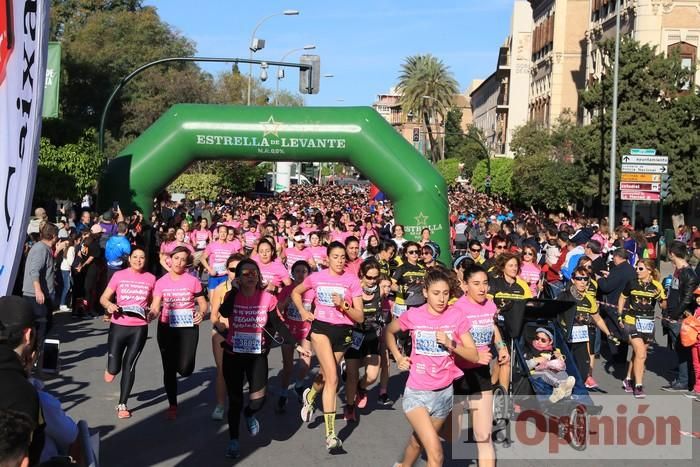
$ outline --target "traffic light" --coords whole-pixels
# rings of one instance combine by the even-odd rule
[[[413,128],[413,134],[412,139],[414,143],[416,143],[420,142],[420,128],[416,127],[417,128]]]
[[[299,84],[299,92],[302,94],[318,94],[320,85],[320,56],[305,54],[300,56],[300,63],[312,67],[310,68],[300,69]]]
[[[666,174],[662,175],[661,187],[661,191],[660,195],[662,199],[666,199],[670,194],[670,185],[671,179],[670,175]]]

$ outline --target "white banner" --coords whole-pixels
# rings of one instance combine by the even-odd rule
[[[31,209],[38,159],[48,40],[49,14],[49,0],[11,0],[0,2],[0,188],[3,194],[0,204],[0,295],[9,294],[16,275],[26,234],[28,215]]]

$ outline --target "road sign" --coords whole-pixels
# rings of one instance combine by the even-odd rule
[[[656,154],[656,149],[640,149],[636,148],[630,150],[630,154],[633,155],[651,156],[655,156]]]
[[[645,164],[664,165],[668,164],[668,156],[649,156],[629,155],[625,155],[621,158],[623,163],[636,164]]]
[[[620,191],[644,191],[661,192],[661,183],[640,183],[620,182]]]
[[[661,175],[657,174],[649,174],[627,173],[621,173],[621,182],[630,182],[653,183],[657,183],[661,182]]]
[[[621,200],[646,201],[660,201],[660,193],[656,192],[640,191],[621,191]]]
[[[667,166],[663,165],[652,165],[630,164],[622,164],[621,171],[629,173],[645,173],[662,174],[667,173]]]

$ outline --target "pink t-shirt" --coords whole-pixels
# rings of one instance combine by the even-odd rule
[[[305,261],[308,263],[313,260],[313,254],[309,248],[304,248],[302,251],[295,247],[291,248],[287,248],[285,251],[286,261],[287,266],[290,270],[295,262],[300,261]]]
[[[265,264],[261,262],[259,258],[255,260],[259,267],[263,284],[266,288],[268,284],[272,284],[276,287],[280,287],[285,279],[289,278],[289,273],[282,263],[276,260]]]
[[[316,262],[317,266],[320,266],[327,261],[327,247],[319,245],[315,247],[310,247],[308,248],[311,252],[315,262]]]
[[[301,322],[302,318],[300,313],[294,304],[291,299],[290,299],[285,310],[281,310],[285,319],[289,321]],[[289,286],[285,286],[279,293],[277,297],[280,307],[290,295],[293,290],[296,286],[296,284],[290,284]],[[313,290],[309,289],[302,296],[302,302],[306,311],[311,311],[314,297],[314,293]]]
[[[181,274],[175,281],[171,276],[171,274],[167,274],[156,281],[153,296],[162,297],[162,309],[159,320],[163,323],[168,323],[170,310],[192,310],[193,316],[196,308],[195,299],[195,295],[200,294],[202,289],[199,279],[189,274]]]
[[[337,293],[345,301],[351,304],[353,298],[362,296],[362,290],[360,282],[358,278],[348,273],[344,273],[341,275],[332,274],[329,269],[313,273],[304,280],[303,284],[314,291],[315,316],[318,320],[331,324],[348,325],[352,325],[353,321],[343,312],[336,308],[332,301],[332,294]]]
[[[358,277],[360,269],[360,267],[363,261],[361,258],[357,258],[356,260],[352,261],[347,261],[345,265],[345,271],[351,274],[356,277]]]
[[[232,345],[234,353],[242,353],[261,354],[266,347],[268,335],[263,329],[267,324],[269,312],[275,310],[278,302],[276,297],[265,291],[257,291],[249,298],[240,292],[236,295],[232,312],[228,319],[229,323],[227,342]]]
[[[461,377],[464,373],[456,366],[454,356],[436,342],[436,331],[443,331],[456,340],[470,328],[470,320],[463,313],[451,306],[440,314],[436,315],[429,313],[427,304],[416,308],[410,308],[399,317],[399,323],[402,331],[411,331],[412,343],[411,364],[406,386],[415,390],[435,390],[447,387],[456,379]]]
[[[533,297],[537,297],[539,292],[537,285],[540,279],[540,275],[541,271],[538,265],[533,263],[523,262],[521,266],[521,270],[520,274],[521,278],[529,284],[531,292]]]
[[[253,248],[255,245],[256,241],[260,238],[260,234],[257,232],[248,230],[243,234],[244,242],[245,247],[249,248]]]
[[[182,246],[186,247],[192,254],[194,252],[194,248],[189,244],[185,243],[179,244],[176,240],[171,242],[166,242],[162,243],[160,249],[160,253],[168,255],[177,247]]]
[[[206,229],[199,229],[191,232],[190,236],[191,242],[197,250],[204,250],[209,242],[211,241],[212,236],[210,231]]]
[[[488,351],[493,340],[495,317],[498,310],[493,300],[488,299],[480,305],[471,300],[465,295],[460,298],[451,307],[470,320],[470,324],[469,331],[476,346],[478,351]],[[457,357],[457,365],[461,368],[466,369],[478,367],[481,364],[469,362]]]
[[[130,268],[118,271],[114,274],[110,280],[108,287],[116,293],[116,305],[122,308],[132,306],[144,309],[148,308],[152,293],[156,282],[156,278],[153,274],[146,272],[139,273]],[[124,313],[114,313],[111,318],[111,322],[117,324],[125,326],[140,326],[147,325],[149,321]]]
[[[207,262],[215,272],[215,276],[221,276],[226,274],[226,260],[232,255],[239,252],[241,248],[240,243],[237,239],[235,241],[222,243],[218,241],[209,243],[204,251],[207,255]]]
[[[344,244],[347,237],[351,236],[351,232],[336,231],[332,231],[330,234],[330,240],[332,241],[336,241],[340,242]]]

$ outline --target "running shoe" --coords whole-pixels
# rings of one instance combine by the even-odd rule
[[[700,391],[693,391],[683,394],[684,396],[689,398],[692,399],[698,399],[696,398],[700,397]]]
[[[311,417],[312,418],[315,411],[315,404],[308,401],[308,394],[312,389],[308,388],[304,390],[302,396],[302,400],[301,417],[302,421],[307,422],[311,421]]]
[[[279,413],[285,413],[286,411],[287,400],[288,400],[287,396],[280,396],[278,399],[276,408],[276,412]]]
[[[175,420],[177,417],[177,406],[175,406],[171,405],[166,411],[166,418],[169,420]]]
[[[646,396],[642,385],[636,385],[633,390],[633,394],[636,399],[644,399]]]
[[[344,408],[344,413],[343,417],[345,421],[350,422],[356,422],[356,420],[355,407],[353,406],[346,405]]]
[[[585,381],[585,387],[588,389],[596,389],[599,387],[597,383],[592,376],[588,376],[588,377]]]
[[[625,393],[632,393],[633,391],[633,389],[632,380],[627,378],[623,380],[622,385],[623,390],[624,388]]]
[[[326,447],[329,452],[342,448],[342,441],[338,438],[336,434],[332,434],[326,437]]]
[[[688,388],[686,386],[676,383],[678,382],[674,382],[670,384],[661,388],[661,390],[668,392],[688,392]]]
[[[115,379],[115,375],[110,374],[107,370],[105,370],[104,375],[104,381],[107,383],[111,383]]]
[[[368,399],[367,392],[363,390],[358,387],[355,403],[356,407],[360,409],[364,409],[366,407]]]
[[[256,417],[254,416],[250,416],[252,417],[245,417],[246,419],[246,425],[251,437],[254,437],[258,435],[260,431],[260,424]]]
[[[236,459],[240,456],[240,447],[239,442],[237,439],[233,439],[229,441],[229,442],[227,450],[226,455],[227,458]]]
[[[120,419],[126,419],[131,417],[131,413],[125,404],[120,404],[116,407],[117,417]]]
[[[225,407],[221,405],[217,405],[211,415],[211,419],[215,421],[221,421],[224,419]]]
[[[388,393],[385,392],[380,394],[378,400],[381,405],[387,406],[392,404],[392,402],[389,398]]]

